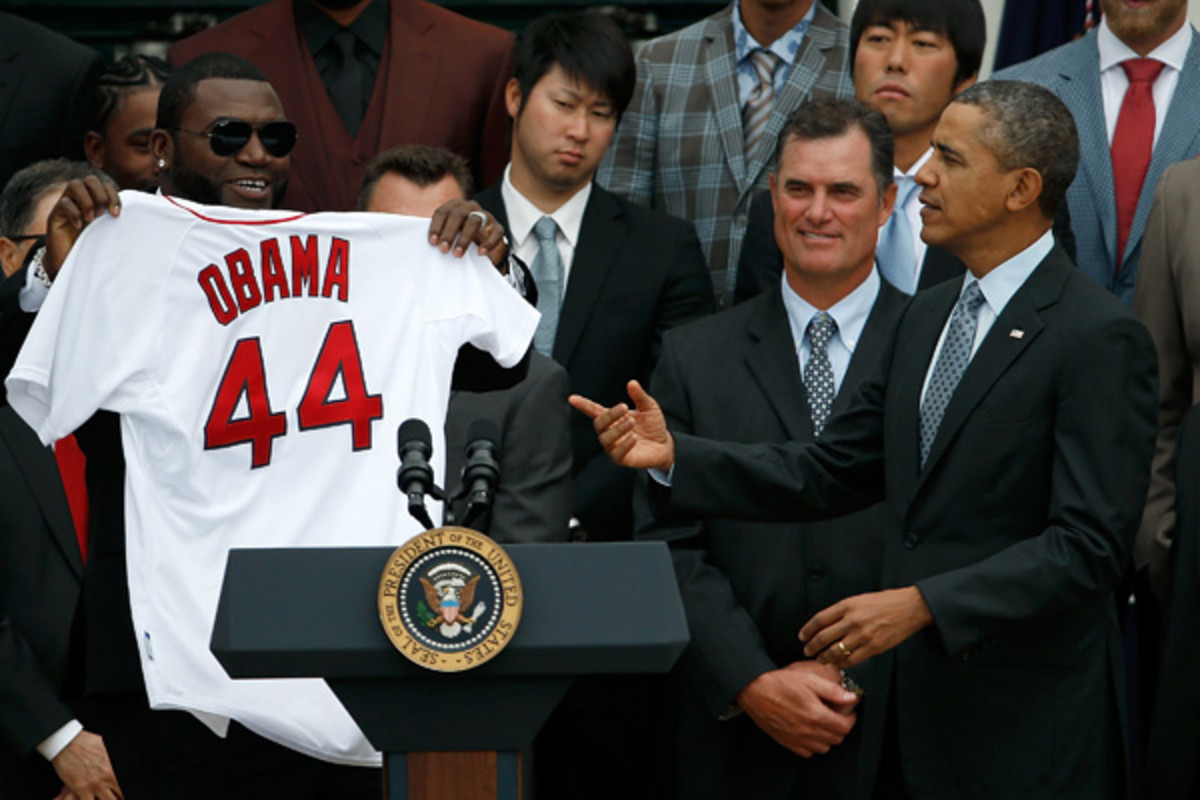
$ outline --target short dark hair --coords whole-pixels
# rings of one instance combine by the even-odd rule
[[[1040,209],[1047,218],[1053,219],[1077,171],[1079,160],[1079,144],[1077,130],[1071,112],[1053,92],[1031,83],[1007,80],[990,80],[970,87],[952,102],[979,108],[988,118],[979,133],[980,140],[992,152],[1002,170],[1033,168],[1041,175],[1043,187],[1038,200]]]
[[[853,128],[860,129],[869,141],[871,153],[871,169],[877,184],[880,197],[893,182],[894,138],[885,116],[858,100],[829,100],[807,101],[790,113],[777,139],[775,157],[776,169],[786,144],[792,139],[807,141],[840,137]]]
[[[437,183],[449,175],[458,183],[464,197],[469,198],[473,193],[473,182],[466,159],[445,148],[426,145],[404,145],[391,148],[380,153],[368,163],[357,204],[358,211],[365,210],[377,183],[384,175],[393,174],[408,179],[421,188]]]
[[[173,71],[165,82],[158,101],[156,127],[172,131],[178,128],[186,111],[194,102],[196,85],[204,80],[217,79],[251,80],[269,83],[264,74],[250,62],[231,53],[214,52],[201,55]]]
[[[986,21],[980,0],[860,0],[855,10],[851,23],[849,44],[850,48],[849,61],[853,67],[863,30],[871,24],[885,24],[900,20],[914,27],[943,35],[948,38],[956,54],[957,66],[954,82],[954,87],[979,72],[986,43]]]
[[[52,187],[92,175],[115,186],[110,178],[98,169],[83,161],[73,161],[59,158],[38,161],[23,168],[12,175],[0,194],[0,235],[12,237],[25,235],[32,224],[35,207],[45,192]]]
[[[535,84],[556,65],[570,78],[595,90],[610,102],[619,118],[629,104],[636,82],[636,69],[631,48],[623,32],[610,18],[596,12],[582,11],[578,12],[547,14],[531,22],[517,37],[514,56],[515,64],[514,74],[522,94],[521,107],[522,112]]]
[[[170,64],[160,58],[146,55],[124,56],[104,69],[98,77],[94,94],[90,130],[102,133],[126,92],[163,85],[171,72]]]

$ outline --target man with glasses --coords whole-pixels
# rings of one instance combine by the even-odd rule
[[[118,796],[118,786],[102,739],[82,725],[78,682],[69,676],[78,672],[80,652],[71,646],[72,630],[82,582],[81,530],[72,522],[80,494],[67,501],[73,489],[82,489],[82,467],[74,441],[57,443],[53,451],[42,446],[32,431],[8,408],[0,408],[0,699],[0,784],[7,800],[44,800],[62,790],[86,797],[89,791],[102,798]],[[67,181],[101,173],[82,163],[58,159],[37,162],[13,174],[0,198],[0,258],[6,275],[20,272],[29,252],[44,235],[47,217]],[[24,314],[6,318],[3,325],[27,323]],[[3,344],[19,343],[25,331],[10,336],[6,333]],[[15,350],[4,353],[3,372],[15,357]],[[14,279],[12,287],[24,286]]]
[[[234,721],[221,739],[188,712],[149,710],[131,616],[124,510],[125,465],[116,415],[102,411],[81,426],[78,434],[89,459],[89,491],[91,502],[91,545],[84,590],[87,690],[97,704],[99,721],[126,798],[222,797],[375,798],[379,793],[379,771],[321,762],[265,740]],[[278,203],[288,182],[291,149],[297,138],[272,87],[252,65],[226,53],[200,57],[176,71],[163,87],[151,146],[162,194],[183,200],[252,209],[270,209]],[[105,212],[121,213],[116,193],[90,180],[70,183],[51,216],[44,259],[48,272],[55,276],[84,226]],[[441,217],[435,243],[461,254],[469,240],[499,255],[502,230],[489,218],[471,217],[466,204]],[[82,261],[67,268],[85,270],[93,266]],[[147,291],[147,287],[130,286],[129,291]]]

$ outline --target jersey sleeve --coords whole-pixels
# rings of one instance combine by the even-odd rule
[[[121,217],[101,216],[87,227],[75,244],[35,320],[6,383],[9,402],[46,444],[70,433],[100,408],[120,412],[145,388],[152,349],[170,335],[168,331],[154,331],[155,310],[165,282],[172,247],[169,236],[157,239],[154,247],[146,247],[145,229],[163,228],[163,221],[124,191]]]
[[[486,351],[503,367],[511,367],[521,360],[530,346],[540,315],[495,269],[491,262],[481,257],[469,256],[443,267],[450,275],[457,291],[437,293],[438,300],[434,313],[443,319],[456,319],[459,325],[453,326],[455,340],[446,343],[455,349],[462,344],[469,344]]]

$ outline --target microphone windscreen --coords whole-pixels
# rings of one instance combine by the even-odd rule
[[[398,448],[403,449],[406,444],[413,442],[420,442],[431,449],[432,445],[431,433],[428,426],[423,420],[416,418],[411,418],[404,421],[400,426],[397,434]]]

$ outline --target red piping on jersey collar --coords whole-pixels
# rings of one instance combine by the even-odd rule
[[[291,216],[277,219],[261,220],[229,220],[213,218],[200,213],[178,202],[172,197],[165,194],[161,195],[168,201],[174,205],[190,213],[203,221],[219,224],[236,225],[270,225],[295,221],[307,215],[306,213],[298,213]]]

